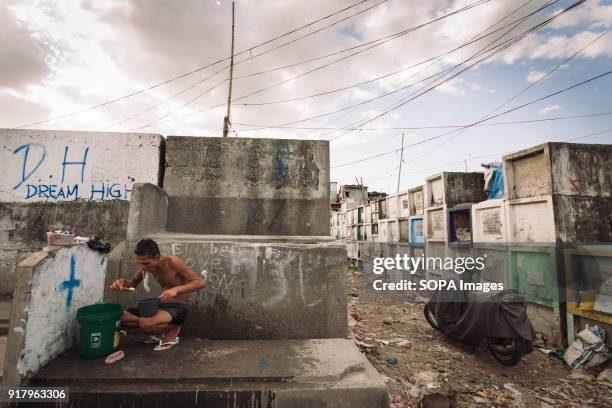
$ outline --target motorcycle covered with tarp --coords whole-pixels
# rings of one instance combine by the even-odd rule
[[[466,291],[458,289],[440,289],[433,292],[431,298],[424,308],[425,317],[432,327],[441,332],[448,338],[468,346],[487,348],[498,363],[508,366],[516,365],[524,356],[533,350],[534,331],[526,312],[527,306],[526,299],[518,291],[511,289],[496,292]],[[462,287],[456,282],[456,288]]]

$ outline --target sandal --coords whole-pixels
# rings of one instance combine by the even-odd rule
[[[161,339],[159,343],[154,349],[154,351],[162,351],[170,349],[180,343],[179,342],[180,338],[179,339],[178,335],[174,341],[167,342],[163,343]]]

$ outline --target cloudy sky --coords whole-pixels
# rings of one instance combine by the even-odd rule
[[[232,136],[331,139],[332,181],[354,183],[357,175],[372,189],[393,192],[396,188],[403,132],[405,147],[400,189],[421,184],[424,178],[440,171],[478,170],[482,162],[500,159],[502,154],[547,141],[575,140],[586,143],[612,143],[612,113],[612,89],[612,74],[516,110],[520,106],[612,70],[612,2],[608,0],[588,0],[534,31],[530,30],[573,4],[576,0],[442,0],[420,1],[396,0],[236,0],[236,59],[232,99]],[[220,136],[227,98],[231,33],[231,2],[227,0],[109,0],[99,1],[3,0],[0,7],[0,127],[151,132],[172,135]],[[468,129],[439,127],[471,124],[495,115],[499,115]]]

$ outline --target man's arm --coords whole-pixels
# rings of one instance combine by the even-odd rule
[[[114,290],[120,290],[124,287],[137,287],[139,283],[143,280],[144,276],[144,269],[140,269],[131,279],[120,279],[116,280],[111,284],[110,288]]]
[[[169,266],[175,271],[188,281],[188,283],[169,289],[164,292],[176,292],[172,295],[176,296],[197,291],[205,287],[205,283],[201,276],[192,271],[179,257],[170,257]],[[162,300],[165,297],[161,296]]]
[[[125,286],[130,287],[136,288],[144,278],[145,271],[144,269],[140,269],[131,279],[127,280]]]

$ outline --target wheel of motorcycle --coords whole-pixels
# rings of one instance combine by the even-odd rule
[[[511,350],[500,350],[493,345],[489,340],[488,347],[489,351],[495,360],[501,364],[505,366],[514,366],[520,362],[524,353],[519,348],[515,347]]]
[[[432,327],[438,331],[441,331],[440,327],[439,327],[436,319],[428,304],[425,304],[424,309],[424,316],[427,321]]]

